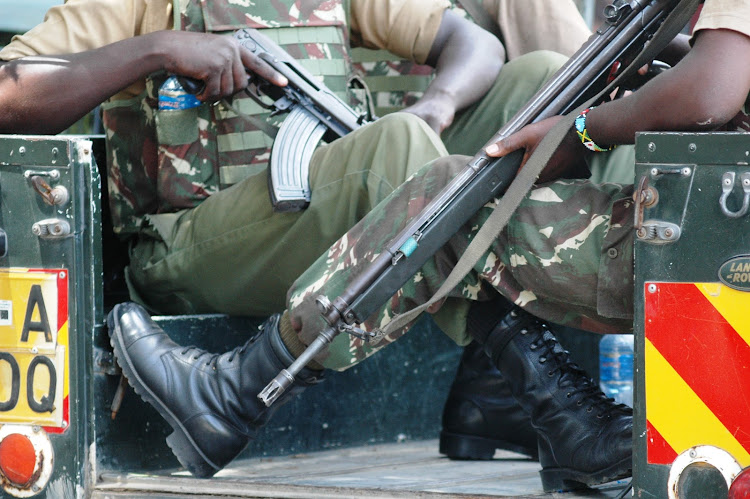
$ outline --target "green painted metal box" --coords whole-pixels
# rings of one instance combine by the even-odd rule
[[[636,342],[636,417],[634,433],[634,488],[636,497],[725,498],[734,477],[750,463],[750,215],[750,135],[733,133],[690,134],[682,133],[645,133],[638,136],[636,146],[635,324]]]

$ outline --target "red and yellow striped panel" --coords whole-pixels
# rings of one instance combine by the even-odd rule
[[[671,464],[677,455],[695,445],[703,444],[717,446],[732,454],[743,467],[750,465],[750,315],[750,293],[734,290],[718,283],[645,283],[645,375],[648,464]],[[656,287],[651,293],[647,287],[652,284]]]

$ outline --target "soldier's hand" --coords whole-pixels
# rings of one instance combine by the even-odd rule
[[[188,77],[203,82],[202,91],[196,96],[203,101],[213,101],[235,94],[248,86],[250,71],[277,85],[284,86],[288,83],[285,77],[274,70],[250,51],[243,48],[234,37],[200,33],[169,31],[163,31],[152,34],[158,37],[156,46],[164,58],[164,69],[170,73]]]
[[[523,167],[547,134],[563,117],[559,116],[554,116],[526,126],[517,132],[487,147],[485,151],[488,156],[495,157],[501,157],[520,149],[524,149],[524,155],[519,169]],[[571,123],[570,131],[550,159],[538,179],[537,183],[542,183],[565,177],[568,173],[579,170],[583,157],[588,152],[578,139]]]

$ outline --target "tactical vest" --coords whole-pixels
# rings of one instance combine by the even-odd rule
[[[102,107],[108,150],[110,204],[115,232],[125,235],[137,232],[145,214],[172,212],[196,206],[210,195],[249,176],[262,172],[267,166],[272,139],[248,120],[234,112],[268,118],[268,112],[243,94],[238,94],[227,103],[204,104],[192,109],[158,110],[158,89],[169,75],[156,73],[147,79],[145,92],[136,98],[105,103]],[[248,27],[261,30],[315,75],[323,78],[324,83],[347,102],[355,101],[347,89],[349,76],[352,72],[348,38],[348,0],[313,0],[302,2],[294,0],[276,0],[272,2],[246,2],[227,0],[174,0],[174,29],[232,35],[235,30]]]

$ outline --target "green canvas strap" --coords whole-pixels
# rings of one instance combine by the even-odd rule
[[[504,228],[513,214],[534,184],[539,175],[570,129],[574,119],[584,109],[608,95],[626,79],[644,65],[652,61],[663,49],[684,27],[702,0],[682,0],[674,9],[638,56],[619,76],[597,95],[575,110],[564,116],[547,134],[524,166],[519,172],[495,208],[458,261],[452,271],[438,290],[427,302],[409,311],[394,317],[382,331],[384,336],[399,330],[415,319],[422,312],[443,298],[460,283],[489,248],[497,236]]]

